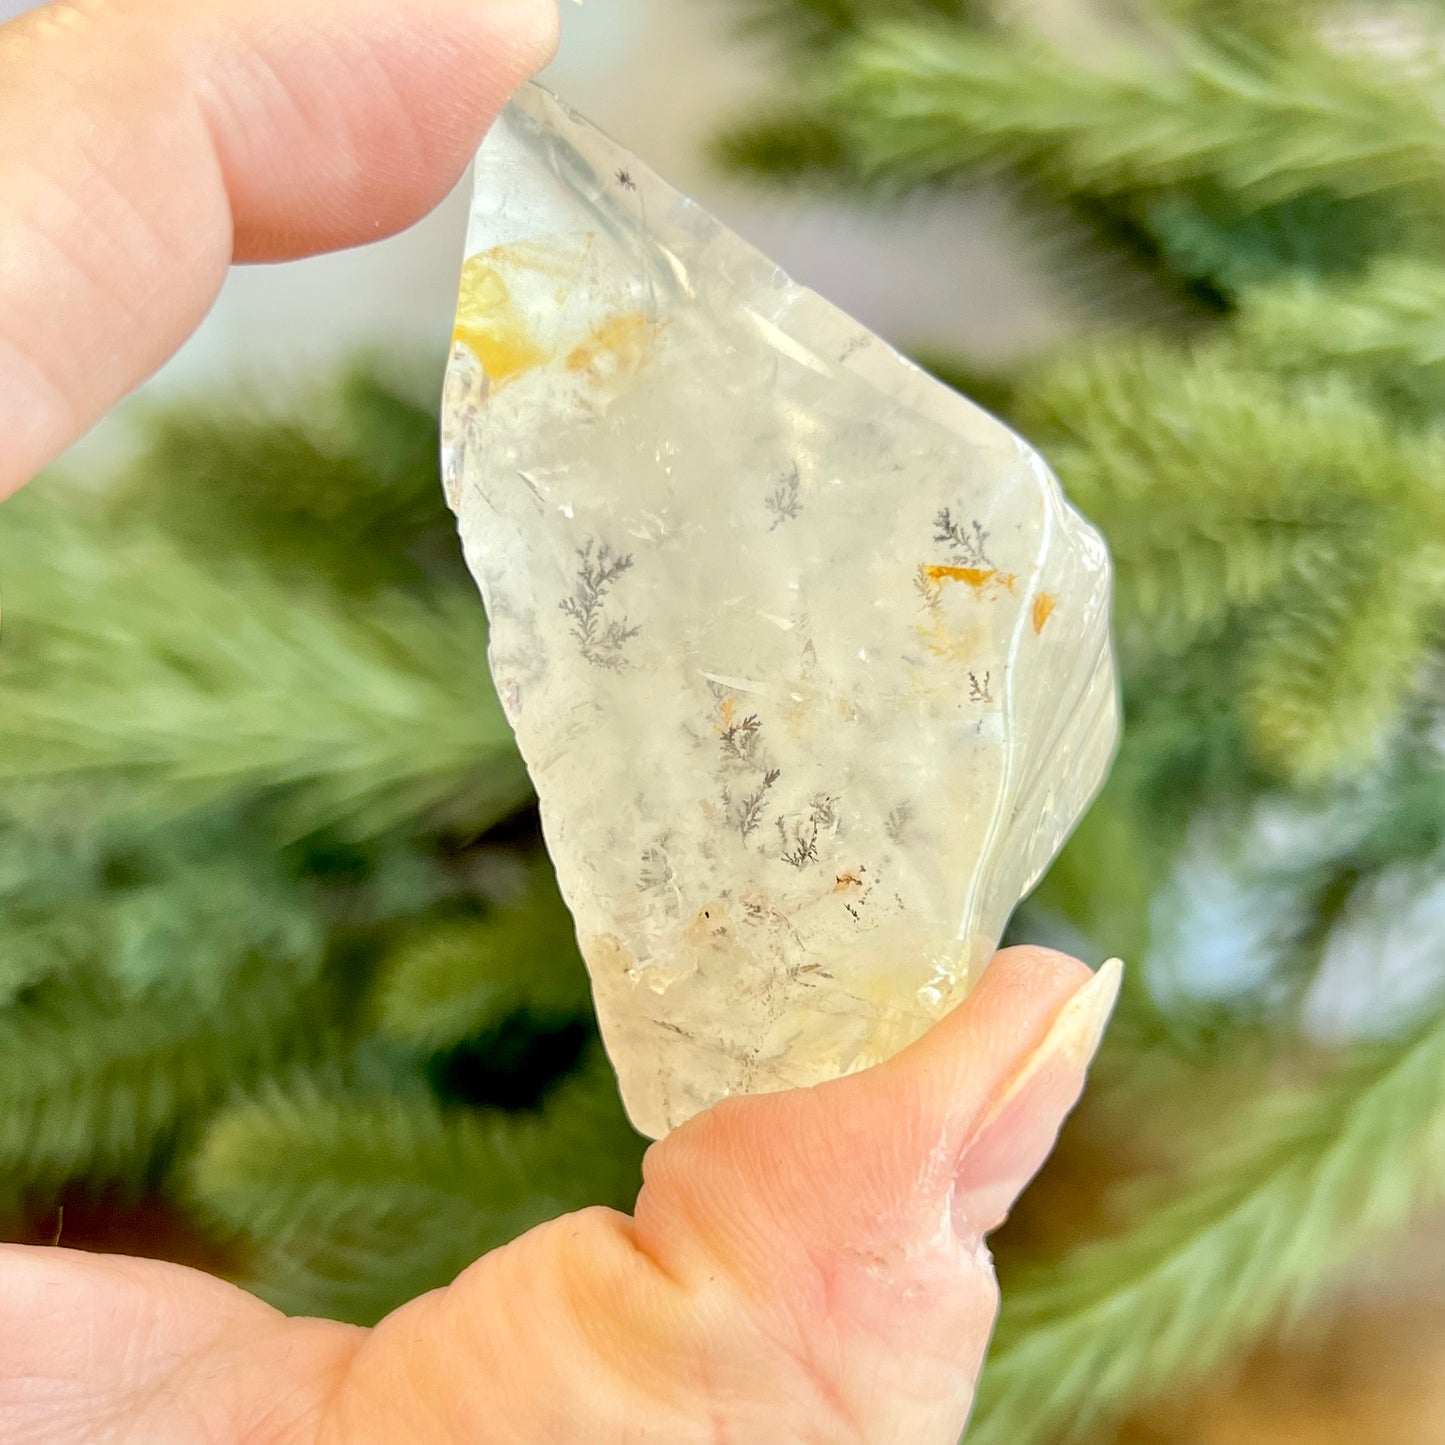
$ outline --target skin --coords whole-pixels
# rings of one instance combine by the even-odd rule
[[[997,1303],[986,1238],[1042,1163],[1078,1094],[1117,990],[1117,972],[1028,947],[999,954],[968,1001],[890,1063],[810,1090],[723,1102],[650,1149],[634,1215],[590,1209],[537,1228],[369,1330],[283,1316],[230,1285],[176,1265],[52,1249],[0,1248],[0,1438],[13,1445],[671,1445],[952,1445],[964,1425]],[[232,261],[278,260],[372,240],[408,225],[447,192],[510,91],[549,57],[557,29],[551,0],[60,0],[0,29],[0,498],[14,490],[156,368],[203,317]]]

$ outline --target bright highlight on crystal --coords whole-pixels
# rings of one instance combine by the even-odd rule
[[[916,1037],[966,993],[1020,896],[1032,886],[1101,782],[1117,740],[1116,692],[1108,630],[1110,567],[1101,539],[1067,504],[1043,462],[1013,433],[807,290],[539,87],[515,100],[482,149],[444,409],[445,487],[491,616],[493,674],[539,793],[546,836],[591,972],[601,1025],[633,1123],[654,1138],[724,1096],[814,1083],[885,1059]]]

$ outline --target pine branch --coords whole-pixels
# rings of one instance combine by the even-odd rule
[[[1200,36],[1168,35],[1173,63],[1160,60],[1159,48],[1091,63],[1076,60],[1025,34],[914,24],[871,28],[805,66],[802,96],[771,116],[736,127],[717,144],[722,163],[765,178],[883,192],[958,176],[1004,178],[1024,202],[1031,231],[1070,237],[1077,253],[1081,232],[1096,233],[1093,255],[1132,256],[1135,271],[1153,275],[1152,306],[1216,305],[1242,287],[1298,270],[1335,274],[1358,267],[1411,232],[1433,235],[1445,205],[1438,164],[1445,135],[1426,85],[1409,83],[1369,57],[1341,56],[1310,40],[1306,26],[1262,25],[1281,44],[1245,44],[1238,31],[1207,25]]]
[[[1445,757],[1434,740],[1435,718],[1426,710],[1424,716],[1412,718],[1410,733],[1379,772],[1366,780],[1358,795],[1348,798],[1347,805],[1357,819],[1363,818],[1347,859],[1350,867],[1361,877],[1393,866],[1404,860],[1413,862],[1445,853]],[[1438,659],[1434,684],[1421,689],[1425,697],[1440,696]]]
[[[1121,613],[1137,648],[1150,653],[1179,651],[1218,630],[1233,611],[1269,603],[1287,591],[1325,595],[1379,571],[1401,548],[1427,551],[1445,521],[1445,499],[1435,481],[1445,458],[1437,439],[1399,436],[1381,414],[1335,377],[1305,378],[1296,384],[1245,367],[1227,346],[1197,350],[1192,356],[1154,343],[1106,346],[1039,372],[1017,391],[1014,411],[1022,426],[1046,445],[1076,503],[1102,526],[1120,562]]]
[[[599,1049],[533,1113],[446,1110],[425,1097],[372,1099],[313,1084],[272,1091],[219,1117],[190,1168],[191,1191],[199,1209],[222,1229],[244,1235],[257,1245],[248,1286],[285,1309],[368,1323],[427,1289],[447,1284],[479,1255],[543,1220],[591,1203],[630,1207],[637,1191],[642,1142],[628,1127]],[[293,1162],[278,1176],[276,1158]]]
[[[558,893],[546,860],[528,869],[522,895],[479,916],[447,917],[417,925],[384,959],[375,989],[375,1009],[380,1032],[418,1048],[435,1050],[453,1047],[523,1011],[544,1027],[591,1016],[587,973],[578,954],[574,924]]]
[[[1160,264],[1231,304],[1244,289],[1296,275],[1333,279],[1352,276],[1367,266],[1375,255],[1398,247],[1405,231],[1399,214],[1375,197],[1343,196],[1320,189],[1266,204],[1252,202],[1209,182],[1156,194],[1123,198],[1117,205],[1132,216],[1159,256]]]
[[[330,826],[359,836],[428,817],[479,831],[523,805],[531,791],[487,674],[485,622],[479,601],[459,588],[430,602],[388,592],[360,607],[291,593],[248,559],[239,556],[223,569],[194,560],[155,535],[103,534],[80,523],[52,486],[43,506],[29,496],[7,507],[0,557],[6,604],[6,650],[0,654],[0,784],[12,789],[13,805],[51,811],[58,796],[84,794],[89,808],[199,810],[232,798],[268,799],[294,835]]]
[[[272,959],[252,958],[219,1002],[179,998],[139,1006],[98,978],[45,984],[0,1014],[0,1199],[12,1203],[30,1191],[48,1190],[77,1177],[134,1183],[146,1177],[178,1132],[191,1128],[234,1090],[254,1082],[289,1056],[304,1057],[314,1050],[318,1017],[329,1008],[325,989],[307,981],[307,968],[277,967]]]
[[[1223,306],[1242,288],[1294,273],[1349,275],[1414,232],[1429,245],[1445,196],[1432,167],[1445,137],[1426,86],[1409,84],[1370,58],[1341,56],[1309,40],[1306,23],[1284,24],[1282,5],[1275,20],[1252,27],[1276,43],[1246,42],[1240,29],[1206,24],[1195,37],[1169,30],[1151,50],[1089,64],[1064,55],[1029,35],[923,24],[873,27],[820,57],[806,50],[801,94],[771,115],[732,128],[714,148],[722,164],[767,180],[887,195],[919,182],[990,177],[1004,182],[1032,237],[1093,292],[1103,282],[1121,314],[1171,324]],[[1392,164],[1360,149],[1371,134],[1381,151],[1404,148]],[[1382,123],[1372,132],[1360,119],[1371,110]]]
[[[846,131],[864,168],[898,184],[915,183],[981,167],[1015,169],[1047,177],[1061,192],[1114,196],[1203,183],[1261,206],[1320,192],[1404,202],[1435,221],[1445,209],[1445,124],[1428,90],[1361,56],[1340,57],[1300,35],[1289,52],[1254,51],[1249,59],[1203,41],[1179,43],[1171,66],[1145,54],[1086,63],[1018,34],[993,37],[940,27],[896,25],[868,33],[835,59],[816,83],[818,113],[845,117]]]
[[[126,1001],[188,1000],[198,1006],[217,1006],[250,958],[262,954],[299,980],[312,975],[322,954],[326,923],[318,898],[286,868],[267,843],[246,841],[233,820],[158,832],[84,828],[71,835],[60,822],[43,831],[0,826],[0,1007],[45,977],[104,977]]]
[[[1328,282],[1309,277],[1248,290],[1243,297],[1236,331],[1250,364],[1288,375],[1336,370],[1348,376],[1409,422],[1437,420],[1445,409],[1445,273],[1437,263],[1409,257],[1386,257],[1360,277]]]
[[[1351,1254],[1400,1229],[1445,1186],[1445,1020],[1438,1020],[1414,1040],[1339,1075],[1308,1095],[1266,1103],[1230,1130],[1235,1141],[1201,1162],[1192,1179],[1169,1190],[1174,1201],[1126,1225],[1115,1238],[1079,1249],[1051,1268],[1004,1282],[1004,1305],[968,1445],[1023,1445],[1076,1439],[1161,1390],[1200,1380],[1272,1324],[1297,1312],[1324,1288],[1332,1271]]]
[[[1242,703],[1249,732],[1261,761],[1279,775],[1308,786],[1342,770],[1358,770],[1374,762],[1401,715],[1445,619],[1445,546],[1439,542],[1413,551],[1404,540],[1377,575],[1320,596],[1310,595],[1272,617],[1252,643],[1246,664],[1247,693]]]
[[[1117,617],[1132,706],[1127,753],[1158,772],[1146,790],[1167,817],[1179,818],[1178,804],[1257,766],[1262,777],[1315,777],[1365,764],[1404,709],[1445,607],[1441,538],[1445,533],[1439,439],[1405,436],[1337,376],[1305,376],[1294,382],[1248,366],[1228,341],[1197,349],[1192,359],[1158,343],[1109,345],[1037,373],[1016,389],[1012,416],[1047,450],[1076,502],[1102,527],[1118,562]],[[1390,619],[1372,628],[1352,620],[1357,610]]]
[[[713,159],[722,167],[781,187],[803,179],[816,189],[830,187],[840,190],[861,188],[868,183],[854,157],[848,138],[835,118],[813,108],[776,109],[763,118],[734,124],[714,141],[710,148]]]
[[[127,529],[160,531],[188,554],[225,568],[240,554],[260,560],[271,577],[291,588],[325,586],[364,596],[395,586],[424,590],[438,581],[465,581],[454,523],[444,504],[439,473],[439,432],[434,410],[412,402],[371,370],[357,369],[332,387],[316,388],[281,417],[262,404],[170,408],[148,418],[146,446],[106,495],[106,523]]]
[[[1287,44],[1299,34],[1314,29],[1337,8],[1332,0],[1125,0],[1126,6],[1141,26],[1156,30],[1162,23],[1216,39],[1220,43]],[[1434,4],[1437,0],[1421,0],[1426,4]]]
[[[84,911],[104,864],[106,850],[101,842],[91,836],[61,836],[19,829],[6,821],[0,821],[0,1008],[7,1006],[22,992],[39,981],[67,971],[95,957],[97,928]]]

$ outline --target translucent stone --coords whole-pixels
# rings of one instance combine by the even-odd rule
[[[782,271],[546,92],[533,86],[513,103],[482,148],[446,398],[443,461],[447,492],[491,617],[491,668],[540,798],[545,834],[591,973],[602,1030],[634,1125],[654,1138],[725,1095],[811,1084],[888,1058],[966,994],[1020,896],[1032,886],[1101,782],[1117,740],[1116,691],[1108,626],[1110,567],[1102,540],[1068,505],[1044,463],[1017,436]]]

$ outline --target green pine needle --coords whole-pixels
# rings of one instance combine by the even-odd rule
[[[1261,761],[1277,774],[1307,785],[1343,771],[1360,771],[1377,760],[1421,675],[1445,615],[1445,545],[1411,549],[1404,540],[1377,575],[1321,595],[1317,588],[1304,598],[1303,616],[1282,608],[1264,624],[1250,646],[1246,665],[1247,691],[1243,703],[1246,725]]]
[[[813,184],[854,185],[862,179],[845,136],[836,121],[806,110],[795,113],[783,111],[761,119],[737,124],[717,139],[712,147],[713,157],[721,166],[776,184],[786,185],[803,178]]]
[[[486,670],[486,621],[473,591],[459,587],[428,602],[393,590],[357,604],[292,591],[244,554],[223,566],[193,558],[155,532],[111,533],[100,547],[75,498],[58,498],[52,491],[7,504],[0,554],[6,613],[0,660],[0,785],[12,790],[12,805],[50,811],[66,795],[121,812],[202,810],[234,798],[268,800],[292,836],[329,826],[360,836],[427,818],[480,832],[526,802],[531,790]]]
[[[1170,1202],[1122,1227],[1117,1237],[1079,1249],[1052,1267],[1004,1283],[1004,1305],[967,1445],[1036,1445],[1079,1438],[1142,1398],[1200,1381],[1269,1326],[1298,1312],[1350,1255],[1401,1227],[1445,1186],[1445,1023],[1442,1018],[1413,1039],[1293,1098],[1267,1100],[1230,1130],[1231,1139],[1202,1159],[1191,1181],[1170,1185]]]
[[[403,937],[382,962],[375,993],[378,1028],[385,1035],[426,1050],[446,1049],[501,1025],[523,1011],[542,1028],[591,1015],[588,978],[577,948],[575,926],[558,893],[545,859],[528,869],[522,896],[478,916],[445,917],[419,924]]]
[[[1426,86],[1402,83],[1400,76],[1359,56],[1342,58],[1300,36],[1288,52],[1250,51],[1243,55],[1199,41],[1179,44],[1171,66],[1145,54],[1089,62],[1015,35],[988,36],[941,27],[895,25],[867,33],[821,79],[820,105],[843,117],[863,165],[896,181],[922,181],[981,166],[1012,167],[1047,175],[1064,192],[1118,195],[1205,183],[1262,206],[1326,190],[1344,197],[1401,197],[1434,219],[1445,213],[1445,123]]]
[[[102,976],[132,1003],[161,996],[218,1007],[240,971],[257,954],[301,980],[313,974],[323,949],[325,922],[319,898],[294,878],[271,847],[244,847],[229,821],[151,833],[83,828],[71,832],[0,826],[0,1007],[45,978]]]
[[[0,1204],[12,1205],[29,1194],[52,1190],[81,1175],[106,1182],[138,1183],[152,1172],[168,1146],[237,1089],[259,1080],[289,1057],[308,1056],[331,999],[300,970],[253,956],[221,997],[134,999],[98,978],[45,983],[0,1013]]]
[[[220,1116],[190,1167],[191,1193],[199,1211],[226,1231],[248,1237],[256,1247],[246,1285],[284,1309],[369,1323],[423,1291],[447,1284],[479,1255],[548,1218],[591,1203],[630,1208],[640,1182],[639,1165],[643,1143],[625,1121],[605,1059],[595,1050],[580,1070],[559,1084],[536,1113],[444,1109],[429,1099],[369,1098],[313,1083],[273,1090]],[[278,1173],[276,1159],[290,1162]]]
[[[1284,379],[1246,366],[1228,344],[1199,349],[1192,357],[1154,343],[1112,345],[1042,371],[1014,393],[1014,413],[1023,428],[1046,446],[1073,499],[1101,526],[1119,564],[1118,623],[1126,674],[1133,683],[1148,677],[1142,706],[1192,677],[1191,652],[1207,657],[1213,692],[1238,716],[1254,760],[1279,775],[1310,781],[1367,764],[1404,708],[1445,612],[1445,451],[1437,437],[1399,434],[1381,412],[1336,375]],[[1184,717],[1208,716],[1195,702]]]
[[[227,568],[238,556],[263,560],[269,576],[289,587],[329,587],[365,597],[397,585],[415,590],[465,579],[454,523],[441,501],[439,427],[434,407],[420,406],[367,370],[356,370],[333,387],[315,389],[282,417],[263,404],[171,408],[149,416],[144,449],[106,494],[106,525],[162,531],[174,544],[207,562]]]
[[[1445,270],[1424,258],[1386,256],[1361,277],[1331,281],[1305,275],[1284,283],[1250,289],[1243,295],[1237,335],[1252,364],[1287,376],[1315,372],[1334,372],[1348,376],[1408,423],[1438,422],[1445,413]]]
[[[1150,47],[1114,47],[1090,58],[1066,53],[1017,28],[946,25],[917,15],[908,23],[873,14],[868,24],[831,49],[799,42],[803,84],[784,108],[734,128],[717,146],[723,163],[759,176],[890,191],[954,177],[1005,176],[1032,198],[1048,195],[1059,226],[1090,217],[1116,257],[1131,251],[1165,283],[1193,282],[1206,300],[1290,272],[1358,272],[1374,254],[1416,236],[1429,244],[1445,215],[1445,131],[1429,79],[1402,75],[1367,55],[1342,55],[1312,39],[1315,29],[1303,21],[1262,24],[1252,40],[1236,26],[1164,27]],[[1048,233],[1047,213],[1030,203],[1031,227]]]

